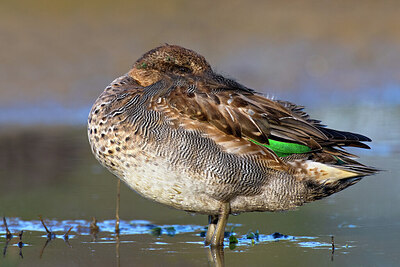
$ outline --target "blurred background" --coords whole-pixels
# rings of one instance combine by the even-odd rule
[[[145,52],[164,43],[177,44],[194,50],[205,56],[216,70],[260,91],[308,105],[400,104],[400,28],[399,6],[396,1],[338,1],[254,1],[250,4],[242,1],[63,1],[3,1],[0,8],[1,60],[0,71],[1,109],[0,122],[33,124],[51,122],[81,123],[85,120],[90,106],[105,86],[116,77],[128,71],[133,62]]]
[[[327,199],[309,204],[295,212],[273,214],[257,213],[230,218],[230,222],[242,224],[242,234],[252,228],[267,234],[277,231],[293,235],[308,235],[322,238],[334,233],[342,243],[351,242],[355,248],[340,255],[339,260],[365,265],[376,263],[390,264],[400,261],[395,240],[400,237],[399,183],[400,129],[400,6],[398,1],[188,1],[181,0],[163,1],[136,1],[21,0],[0,2],[0,215],[28,220],[37,219],[38,214],[57,220],[70,219],[89,219],[95,215],[100,221],[114,217],[116,179],[96,162],[90,151],[86,135],[86,119],[92,104],[109,82],[128,71],[135,60],[148,50],[165,43],[181,45],[196,51],[206,57],[216,71],[267,95],[305,105],[312,116],[335,128],[362,133],[373,139],[372,150],[350,150],[362,156],[361,161],[385,171]],[[206,224],[206,216],[193,216],[147,201],[123,186],[122,191],[121,218],[128,220],[148,220],[156,224]],[[243,253],[234,253],[226,259],[228,263],[237,264],[251,260],[256,264],[261,262],[266,251],[259,248]],[[305,252],[287,245],[273,255],[296,255],[284,260],[295,263]],[[158,255],[168,262],[181,262],[180,253],[170,255],[161,249]],[[329,260],[317,250],[312,250],[305,263],[313,263],[313,257]],[[191,251],[198,261],[190,263],[202,265],[206,260],[203,254]],[[158,261],[147,251],[148,258],[140,258],[143,262],[157,265]],[[352,232],[343,229],[343,224],[356,226]],[[102,265],[110,258],[103,258]]]

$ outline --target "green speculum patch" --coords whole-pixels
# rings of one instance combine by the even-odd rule
[[[279,157],[285,157],[294,154],[300,154],[310,152],[311,150],[310,148],[304,145],[294,143],[290,143],[278,141],[270,139],[269,140],[269,144],[263,144],[251,139],[248,139],[252,142],[258,145],[260,145],[268,148],[275,152]]]

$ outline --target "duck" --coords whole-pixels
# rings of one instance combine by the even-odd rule
[[[204,57],[192,50],[176,45],[165,44],[148,51],[136,61],[128,72],[111,82],[94,103],[88,118],[88,137],[92,152],[99,162],[133,190],[146,198],[180,210],[207,215],[209,224],[204,244],[213,247],[223,247],[225,229],[229,215],[247,212],[270,212],[292,210],[302,205],[331,195],[353,185],[366,176],[374,174],[378,169],[357,162],[354,155],[346,151],[344,147],[371,148],[364,142],[371,142],[370,138],[360,134],[331,129],[322,124],[319,120],[313,119],[304,111],[304,107],[286,101],[270,98],[232,79],[215,72]]]

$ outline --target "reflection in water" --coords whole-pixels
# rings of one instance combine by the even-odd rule
[[[208,251],[208,260],[211,265],[211,266],[222,267],[220,266],[225,266],[225,260],[224,251],[224,247],[210,247]]]
[[[100,230],[99,226],[97,224],[97,220],[94,216],[90,224],[90,234],[92,238],[92,242],[96,242],[97,240],[97,236]]]
[[[19,234],[19,243],[18,241],[19,253],[20,257],[23,258],[22,249],[22,248],[24,245],[23,241],[22,243],[23,229]]]
[[[3,250],[3,257],[5,257],[7,253],[7,250],[9,243],[13,238],[13,236],[8,227],[7,220],[4,215],[3,218],[3,223],[5,228],[6,234],[6,241]],[[18,246],[20,250],[19,253],[20,257],[23,258],[22,249],[23,245],[24,245],[22,241],[23,231],[23,229],[19,234],[19,239]]]
[[[64,240],[69,240],[75,236],[70,237],[70,233],[74,232],[79,235],[85,235],[96,236],[91,242],[101,242],[123,236],[138,235],[151,235],[157,237],[165,236],[172,237],[183,234],[194,234],[199,241],[187,241],[187,243],[200,244],[204,245],[204,240],[200,233],[204,230],[204,226],[196,225],[155,225],[148,221],[140,220],[134,220],[130,221],[120,220],[121,230],[119,234],[115,234],[115,220],[98,221],[94,217],[92,221],[78,220],[65,220],[61,221],[53,220],[47,220],[51,226],[52,230],[50,231],[42,219],[38,220],[25,221],[18,218],[8,218],[8,225],[14,229],[23,229],[24,231],[43,232],[43,227],[45,228],[46,238],[51,241],[57,238],[56,232],[64,232],[65,229],[69,229],[62,235]],[[309,237],[305,236],[297,237],[288,235],[284,235],[276,232],[270,235],[258,234],[258,238],[251,238],[248,233],[244,235],[236,235],[234,232],[226,233],[225,246],[228,249],[231,242],[229,236],[235,235],[237,242],[237,247],[248,246],[252,246],[259,244],[275,241],[287,241],[297,243],[299,247],[319,248],[323,247],[327,248],[331,247],[331,243],[327,243],[316,241],[306,241],[309,240],[316,240],[318,237]],[[100,233],[105,233],[108,237],[97,238],[97,236]],[[154,233],[154,229],[157,229],[157,234]],[[241,225],[232,225],[236,227]],[[237,248],[231,246],[232,249]]]
[[[39,258],[42,258],[44,251],[47,246],[52,240],[56,238],[56,234],[47,228],[46,224],[41,216],[39,216],[41,224],[42,224],[47,234],[47,236],[46,234],[47,239],[41,250]],[[64,237],[64,241],[69,245],[69,244]],[[64,235],[65,236],[67,233]]]
[[[125,258],[120,254],[121,244],[128,244],[137,242],[141,239],[140,235],[150,236],[154,225],[146,221],[127,221],[121,220],[121,234],[114,234],[115,229],[112,221],[96,221],[72,220],[64,221],[48,220],[48,224],[52,226],[52,231],[49,230],[43,220],[24,221],[17,218],[8,218],[8,225],[13,229],[23,229],[27,231],[41,239],[46,239],[39,253],[39,258],[43,257],[45,250],[49,249],[49,244],[57,239],[56,233],[68,228],[68,230],[63,237],[67,248],[73,249],[69,241],[71,239],[82,244],[106,244],[115,243],[115,253],[116,265],[120,267],[121,261]],[[249,238],[248,234],[238,237],[237,247],[233,248],[229,246],[229,238],[225,238],[225,247],[218,248],[214,247],[207,248],[208,260],[212,266],[225,266],[225,254],[224,249],[230,251],[234,251],[238,249],[242,251],[248,248],[267,243],[280,241],[293,243],[300,247],[307,247],[313,249],[319,249],[323,248],[327,250],[332,249],[331,256],[333,260],[333,252],[335,248],[344,249],[344,246],[334,246],[332,238],[332,244],[317,241],[317,237],[296,237],[276,233],[269,235],[260,234],[257,240]],[[177,243],[172,239],[167,239],[159,240],[164,236],[177,239],[178,235],[186,234],[183,243],[187,245],[194,244],[200,248],[204,248],[204,239],[200,236],[200,232],[205,228],[202,226],[190,225],[160,225],[160,235],[155,241],[149,242],[149,246],[143,249],[148,251],[159,250],[161,245],[163,251],[167,253],[174,253]],[[93,239],[89,242],[85,242],[85,236],[92,236],[94,228],[103,234],[101,238]],[[22,257],[22,232],[21,230],[19,246],[21,259]],[[3,254],[5,258],[7,249],[10,240],[7,239],[4,247]],[[187,241],[191,236],[198,241]],[[172,227],[176,235],[169,234]],[[69,238],[70,232],[77,233]],[[125,237],[129,238],[126,241],[121,239]],[[46,233],[45,238],[42,233]],[[306,240],[314,240],[310,242]]]
[[[116,232],[116,256],[115,254],[116,258],[116,266],[119,267],[120,265],[120,253],[119,249],[120,245],[120,239],[119,232]]]
[[[26,128],[12,127],[0,127],[0,181],[6,182],[6,187],[0,186],[0,193],[15,192],[22,192],[27,188],[32,188],[46,184],[55,185],[72,170],[79,168],[81,163],[77,159],[82,158],[82,151],[88,150],[87,141],[83,138],[86,134],[84,129],[79,130],[75,127],[48,127],[44,128],[40,127],[25,129]]]
[[[1,128],[0,141],[0,185],[0,212],[8,216],[20,216],[24,219],[11,219],[7,221],[10,233],[18,233],[24,229],[24,247],[19,249],[14,239],[7,242],[5,227],[0,226],[0,243],[7,262],[12,260],[11,255],[23,254],[25,260],[39,259],[40,250],[47,240],[43,235],[44,228],[40,220],[33,220],[39,213],[58,220],[46,220],[54,233],[63,235],[72,227],[68,241],[72,247],[56,238],[46,246],[43,256],[46,260],[63,257],[65,262],[69,260],[66,255],[74,259],[78,256],[93,265],[93,255],[101,258],[100,265],[115,265],[115,254],[110,255],[109,243],[118,246],[118,259],[122,266],[127,261],[138,261],[138,265],[149,265],[162,261],[169,265],[174,265],[174,258],[192,265],[194,257],[201,266],[207,258],[205,253],[204,240],[199,234],[204,231],[204,216],[192,216],[157,205],[134,194],[126,186],[121,186],[122,205],[120,211],[127,220],[121,220],[119,240],[115,236],[115,220],[104,220],[115,216],[115,180],[95,162],[90,152],[84,127]],[[281,255],[287,264],[296,264],[296,260],[283,255],[295,255],[307,262],[304,251],[309,251],[314,263],[315,257],[323,261],[330,260],[332,247],[327,236],[335,235],[334,261],[340,264],[343,259],[356,265],[368,264],[378,257],[379,262],[393,263],[399,257],[394,237],[398,231],[399,211],[396,206],[400,197],[397,193],[399,189],[398,168],[390,172],[383,172],[380,177],[369,179],[347,193],[301,208],[297,212],[281,213],[244,214],[236,221],[242,223],[241,231],[255,237],[257,228],[261,233],[276,231],[297,235],[276,240],[272,235],[259,234],[259,241],[238,235],[238,246],[231,251],[227,240],[224,253],[226,265],[232,265],[232,259],[238,257],[257,265],[264,263],[267,255],[269,263],[277,263],[273,255]],[[372,164],[386,170],[398,165],[399,142],[397,134],[400,127],[398,117],[400,108],[389,107],[366,114],[365,109],[347,108],[318,111],[318,117],[326,121],[333,121],[338,128],[355,129],[363,128],[383,147],[390,148],[384,150],[373,148],[374,158],[363,157],[365,164]],[[91,240],[89,222],[80,218],[99,217],[100,232],[95,243]],[[149,234],[150,230],[159,227],[160,235],[156,237]],[[183,225],[170,225],[177,217],[182,218]],[[66,253],[61,255],[48,252],[59,248]],[[216,261],[222,255],[210,253]],[[345,116],[348,126],[340,118]],[[89,247],[92,254],[84,254]],[[302,232],[312,237],[301,237]],[[235,261],[233,265],[240,265],[241,261]]]
[[[50,243],[52,239],[48,238],[47,239],[42,248],[40,254],[39,258],[42,258],[43,254],[45,250],[45,249],[49,243]]]

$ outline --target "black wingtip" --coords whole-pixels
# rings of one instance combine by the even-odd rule
[[[317,128],[320,130],[328,137],[330,145],[346,146],[362,148],[366,149],[370,149],[371,148],[367,145],[362,142],[369,142],[373,141],[369,138],[363,135],[356,133],[349,132],[336,130],[328,128],[321,127]]]

